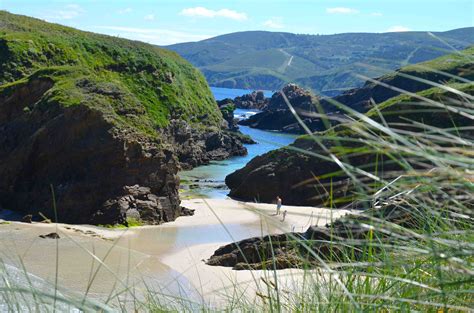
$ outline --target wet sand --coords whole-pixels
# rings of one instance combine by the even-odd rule
[[[159,292],[174,294],[185,294],[198,301],[202,298],[208,303],[217,303],[234,291],[236,285],[240,291],[245,287],[245,294],[252,296],[262,285],[261,277],[269,276],[268,272],[260,271],[234,271],[230,268],[208,266],[203,262],[220,246],[234,241],[256,236],[293,231],[303,231],[311,224],[323,225],[349,211],[333,210],[305,207],[283,206],[282,210],[288,211],[285,222],[281,221],[282,216],[275,216],[275,204],[263,204],[245,203],[227,199],[194,199],[183,201],[182,206],[196,210],[195,216],[179,218],[175,221],[158,226],[147,226],[128,229],[108,229],[84,225],[8,223],[0,225],[0,255],[3,262],[20,268],[24,265],[28,272],[50,283],[54,282],[56,274],[56,242],[59,250],[58,282],[65,290],[83,295],[88,289],[91,296],[97,298],[108,297],[111,290],[119,291],[132,284],[140,291],[144,292],[144,282]],[[281,286],[294,284],[295,277],[302,273],[295,270],[283,270],[278,272]],[[51,239],[42,239],[37,236],[56,232],[62,237],[58,241]],[[104,263],[96,274],[100,262]]]

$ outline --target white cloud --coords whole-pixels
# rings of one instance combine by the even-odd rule
[[[153,14],[149,14],[145,16],[144,15],[144,19],[148,21],[151,21],[155,19],[155,15]]]
[[[374,12],[369,15],[376,17],[380,17],[384,15],[383,14],[379,12]]]
[[[284,28],[284,26],[282,22],[281,18],[271,18],[273,19],[266,20],[262,25],[269,28],[280,29]]]
[[[83,8],[76,4],[71,4],[66,6],[62,8],[64,9],[50,11],[42,16],[47,20],[67,20],[75,18],[79,16],[86,11]]]
[[[228,9],[213,10],[202,7],[194,7],[192,8],[186,8],[181,11],[180,14],[181,15],[192,17],[201,17],[208,18],[221,17],[235,20],[242,21],[247,19],[247,14]]]
[[[412,30],[408,28],[403,26],[393,26],[388,29],[387,28],[387,32],[403,32],[410,31]]]
[[[122,14],[126,14],[132,12],[132,8],[128,7],[129,8],[120,9],[122,10],[117,11],[117,13]]]
[[[106,30],[109,35],[117,36],[134,40],[137,40],[159,45],[168,45],[182,42],[197,41],[213,37],[216,35],[195,34],[165,29],[149,28],[139,28],[115,26],[97,26],[90,30],[97,31],[97,29]]]
[[[327,13],[334,14],[355,14],[360,12],[356,9],[344,7],[335,7],[333,8],[327,8],[326,11]]]

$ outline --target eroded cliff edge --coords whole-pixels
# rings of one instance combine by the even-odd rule
[[[178,192],[179,185],[178,170],[183,167],[188,168],[226,157],[245,154],[246,150],[236,135],[225,129],[225,123],[202,74],[174,53],[147,44],[84,32],[26,17],[0,12],[0,141],[0,208],[13,210],[39,218],[41,214],[53,220],[69,223],[113,224],[125,222],[128,217],[140,218],[143,223],[154,224],[173,220],[182,214]]]

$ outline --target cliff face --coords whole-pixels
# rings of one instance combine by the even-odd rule
[[[166,130],[167,137],[167,141],[177,157],[180,164],[183,169],[190,169],[198,165],[207,164],[213,160],[222,160],[234,156],[242,156],[247,154],[247,150],[243,145],[243,141],[239,134],[231,131],[222,131],[218,129],[206,129],[205,131],[194,128],[187,123],[181,120],[171,120],[169,125]]]
[[[178,194],[179,182],[177,175],[179,168],[196,166],[213,159],[247,153],[241,143],[221,129],[222,116],[202,75],[189,64],[174,53],[142,43],[83,32],[21,16],[0,12],[0,173],[0,207],[33,215],[38,219],[40,213],[55,221],[52,199],[56,200],[57,220],[61,222],[103,224],[123,223],[129,217],[139,218],[145,223],[154,224],[173,220],[182,213]],[[191,134],[190,138],[179,138],[182,133]],[[203,145],[194,150],[192,145]]]
[[[135,209],[139,211],[144,221],[152,223],[176,219],[180,214],[179,200],[177,192],[178,180],[176,176],[177,164],[171,151],[161,148],[158,143],[136,134],[120,132],[101,112],[84,105],[79,105],[65,108],[58,104],[51,104],[46,107],[41,107],[38,102],[52,86],[52,81],[45,79],[36,79],[16,88],[8,95],[0,97],[0,178],[0,197],[2,207],[36,214],[39,212],[54,220],[52,189],[57,200],[58,220],[70,223],[112,224],[122,222],[128,210]],[[131,186],[144,186],[148,189],[146,202],[141,200]],[[155,210],[152,217],[148,211]]]

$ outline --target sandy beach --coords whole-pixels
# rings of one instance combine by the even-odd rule
[[[59,262],[59,284],[67,290],[82,294],[87,290],[93,296],[100,297],[109,293],[114,288],[123,289],[127,282],[135,284],[140,290],[144,277],[160,292],[172,294],[182,289],[194,294],[196,299],[217,305],[223,298],[241,293],[251,297],[264,292],[266,282],[273,280],[271,273],[264,271],[236,271],[226,267],[207,266],[204,262],[219,247],[234,241],[256,236],[294,231],[305,231],[309,225],[323,225],[349,212],[345,210],[332,210],[310,207],[283,206],[282,211],[287,210],[286,220],[282,222],[282,216],[276,216],[276,206],[272,204],[245,203],[229,199],[193,199],[182,201],[182,206],[195,210],[195,216],[180,217],[176,221],[157,226],[148,226],[126,229],[109,229],[86,225],[46,224],[38,223],[28,224],[13,222],[0,225],[0,247],[3,262],[19,267],[23,266],[29,273],[49,282],[54,281],[56,270],[56,240],[37,237],[55,231],[62,237],[58,240]],[[279,270],[279,285],[290,290],[295,286],[295,280],[303,271],[293,270]],[[18,262],[21,258],[23,265]]]

